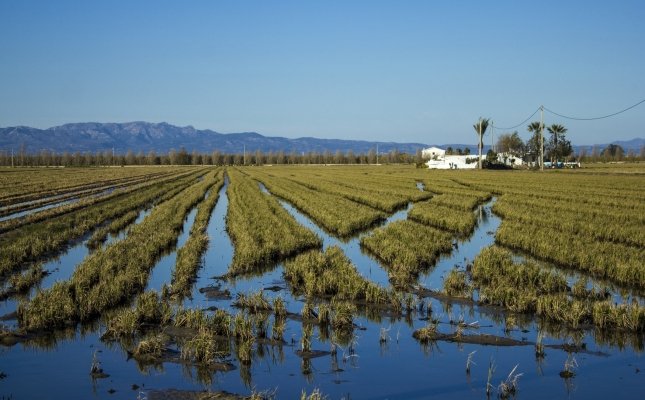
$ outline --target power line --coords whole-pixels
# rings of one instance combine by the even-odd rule
[[[573,117],[560,114],[553,111],[545,107],[544,106],[544,110],[549,112],[560,117],[573,120],[579,120],[583,121],[592,120],[597,120],[611,117],[620,114],[629,110],[645,102],[645,99],[644,99],[620,111],[610,114],[598,117],[585,118]]]
[[[537,108],[531,115],[520,123],[514,126],[510,127],[500,127],[496,126],[494,127],[495,129],[504,130],[509,130],[514,129],[524,124],[532,118],[540,109],[541,108]]]

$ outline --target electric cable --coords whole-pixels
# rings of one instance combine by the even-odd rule
[[[644,99],[620,111],[610,114],[598,117],[584,118],[567,116],[553,111],[545,107],[544,106],[544,110],[560,117],[573,120],[579,120],[583,121],[592,120],[598,120],[608,118],[625,112],[645,102],[645,99]]]
[[[537,108],[531,115],[520,123],[514,126],[510,127],[502,127],[494,126],[494,129],[507,130],[515,129],[516,128],[524,124],[532,118],[540,109],[541,108]]]

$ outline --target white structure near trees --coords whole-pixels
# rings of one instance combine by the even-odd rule
[[[437,159],[445,157],[445,150],[440,148],[436,147],[433,146],[422,150],[422,158],[430,160]]]
[[[497,158],[498,162],[502,163],[508,166],[514,167],[518,167],[524,164],[524,162],[522,158],[511,153],[505,152],[503,153],[497,153]]]
[[[431,169],[473,169],[477,168],[478,164],[478,155],[449,155],[427,161],[426,165]]]

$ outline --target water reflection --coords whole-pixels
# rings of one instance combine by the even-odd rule
[[[354,331],[336,331],[325,325],[314,325],[314,332],[307,334],[311,350],[329,352],[319,358],[304,358],[296,355],[304,334],[302,318],[293,315],[281,320],[265,315],[254,319],[255,332],[264,331],[267,339],[252,343],[250,363],[242,363],[236,358],[232,359],[239,372],[218,372],[203,365],[171,361],[145,363],[127,356],[137,339],[109,343],[98,340],[101,324],[62,331],[58,336],[40,339],[34,345],[20,344],[8,349],[3,356],[13,393],[18,398],[46,398],[55,390],[58,396],[73,399],[85,398],[94,389],[97,397],[107,397],[107,389],[117,389],[109,398],[125,399],[137,396],[131,388],[135,382],[146,390],[171,388],[197,391],[222,389],[246,395],[253,389],[260,391],[278,388],[279,398],[298,398],[303,389],[310,393],[316,387],[331,398],[346,396],[365,398],[424,398],[431,396],[456,399],[484,397],[488,362],[493,358],[498,368],[492,379],[495,384],[503,380],[516,363],[525,376],[520,384],[522,398],[556,398],[568,395],[568,391],[582,398],[612,395],[599,382],[620,383],[628,395],[636,395],[642,387],[641,377],[632,370],[626,373],[627,364],[640,365],[640,357],[631,350],[643,351],[643,336],[591,330],[572,329],[535,320],[532,316],[510,314],[497,307],[479,306],[474,302],[428,298],[417,298],[400,312],[385,312],[381,308],[358,305],[354,318]],[[210,244],[191,299],[183,305],[197,308],[218,307],[235,314],[241,311],[232,306],[232,300],[208,300],[198,289],[215,283],[232,292],[250,293],[273,286],[276,292],[265,292],[269,298],[282,297],[291,313],[300,312],[305,299],[292,295],[283,279],[281,264],[260,276],[239,278],[233,281],[214,280],[213,277],[225,274],[232,259],[233,247],[225,229],[225,219],[228,202],[225,183],[208,226]],[[456,265],[463,267],[484,247],[493,243],[499,219],[490,213],[490,202],[477,210],[479,223],[471,239],[459,241],[452,255],[443,257],[433,271],[420,277],[421,283],[431,288],[442,287],[441,276]],[[428,324],[435,319],[443,332],[454,332],[464,323],[464,332],[493,334],[533,343],[537,341],[538,332],[543,332],[546,356],[542,360],[536,359],[533,345],[504,348],[463,343],[433,342],[421,344],[412,339],[412,332]],[[387,275],[376,261],[359,251],[359,236],[344,242],[323,233],[314,223],[284,202],[284,206],[300,222],[320,235],[328,246],[338,244],[366,277],[383,285],[388,285]],[[584,364],[573,385],[561,385],[558,375],[569,352],[579,351]],[[94,384],[87,374],[94,351],[98,349],[102,366],[111,376],[109,381],[97,380]],[[476,349],[470,374],[464,377],[465,359]],[[230,354],[240,352],[234,339],[221,344]],[[391,216],[392,220],[407,218],[407,209]],[[270,339],[276,329],[284,342]],[[70,366],[59,373],[62,362]],[[183,339],[175,338],[179,350]],[[562,343],[570,343],[578,347],[564,347]],[[612,354],[606,358],[601,352]],[[29,384],[35,380],[43,384]]]
[[[152,212],[153,208],[149,208],[147,209],[141,210],[133,223],[122,229],[118,232],[114,234],[109,234],[104,246],[108,246],[118,241],[122,240],[126,238],[128,234],[130,229],[134,226],[140,223]]]
[[[209,244],[203,258],[203,267],[199,270],[197,278],[193,287],[193,291],[190,299],[184,300],[184,304],[188,307],[195,308],[204,308],[208,307],[210,301],[200,289],[216,284],[212,277],[224,275],[227,272],[233,256],[233,244],[226,230],[226,215],[228,207],[228,197],[226,192],[229,184],[228,177],[225,177],[225,183],[219,191],[217,202],[210,217],[206,232],[209,238]]]
[[[475,212],[478,217],[477,224],[471,236],[465,239],[456,239],[454,248],[450,254],[445,254],[441,256],[435,266],[427,273],[422,273],[419,278],[419,283],[424,287],[437,290],[443,287],[443,277],[451,270],[456,267],[465,268],[467,263],[472,262],[482,249],[491,245],[495,242],[494,234],[501,223],[501,219],[493,214],[491,210],[496,198],[494,198],[485,204],[478,207]]]
[[[57,207],[60,207],[78,202],[81,199],[77,198],[73,198],[65,201],[56,202],[39,207],[10,214],[0,217],[0,222],[1,222],[26,216]]]
[[[360,237],[366,233],[354,235],[353,237],[342,239],[332,235],[327,232],[296,208],[287,202],[278,198],[281,205],[295,218],[297,222],[314,232],[323,239],[323,248],[325,249],[331,246],[336,246],[340,247],[362,276],[380,285],[385,286],[389,285],[388,275],[377,260],[361,249],[360,242]],[[413,205],[409,204],[406,208],[395,213],[377,226],[386,226],[395,221],[407,219],[408,212]],[[271,194],[263,184],[259,183],[260,188],[264,193]]]
[[[188,239],[197,214],[197,207],[194,207],[185,218],[182,230],[173,249],[165,254],[160,258],[152,269],[150,275],[146,288],[146,291],[152,290],[161,291],[164,284],[170,284],[177,257],[177,250],[182,247]]]
[[[92,252],[87,245],[93,232],[88,232],[84,236],[68,245],[61,248],[58,255],[42,263],[42,268],[46,273],[41,281],[33,287],[25,294],[20,294],[0,302],[0,316],[15,311],[19,302],[28,300],[34,296],[37,290],[43,290],[52,286],[55,282],[69,280],[72,276],[77,266]],[[152,211],[150,210],[142,210],[135,221],[130,225],[119,232],[115,235],[111,235],[104,246],[114,243],[115,241],[124,239],[127,235],[128,230],[134,225],[139,223]]]
[[[73,197],[65,200],[59,201],[54,200],[55,197],[68,197],[69,194],[51,197],[53,202],[42,206],[33,208],[26,210],[13,213],[0,217],[0,222],[23,217],[54,208],[73,204],[83,199],[101,197],[109,194],[113,192],[115,188],[111,187],[96,193],[82,197]],[[41,200],[34,201],[17,204],[6,208],[16,208],[26,206],[41,201]]]

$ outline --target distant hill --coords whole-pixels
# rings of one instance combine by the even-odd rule
[[[254,132],[232,133],[225,134],[209,130],[197,130],[191,126],[179,127],[164,123],[131,122],[127,123],[72,123],[46,129],[38,129],[23,126],[0,128],[0,148],[4,150],[12,148],[16,151],[23,145],[29,154],[45,149],[58,152],[68,152],[105,151],[114,149],[118,153],[123,153],[129,150],[146,152],[153,150],[159,153],[165,153],[172,149],[178,150],[182,147],[188,151],[209,152],[217,150],[223,153],[240,153],[245,149],[250,152],[258,150],[265,152],[272,151],[298,152],[351,151],[358,153],[365,153],[372,149],[376,150],[377,143],[379,152],[387,152],[396,149],[400,152],[413,153],[428,145],[420,143],[375,142],[352,140],[322,139],[307,137],[292,139],[281,137],[267,137]]]
[[[604,144],[588,145],[584,145],[574,146],[574,151],[577,155],[583,148],[589,155],[593,150],[595,146],[599,152],[610,144],[615,144],[621,146],[627,153],[631,150],[638,154],[643,146],[645,146],[645,138],[634,138],[634,139],[628,140],[623,141],[619,140]]]
[[[16,152],[23,146],[28,153],[34,153],[45,149],[57,152],[83,152],[110,151],[114,149],[117,153],[122,154],[129,150],[146,153],[151,150],[161,153],[166,153],[172,149],[178,150],[182,147],[190,152],[194,150],[203,153],[217,150],[223,153],[241,153],[245,147],[248,152],[259,150],[265,152],[272,151],[297,152],[352,151],[356,153],[365,153],[377,147],[381,154],[395,149],[400,152],[414,154],[417,150],[430,146],[423,143],[407,143],[328,139],[305,137],[294,139],[264,136],[254,132],[232,133],[220,133],[210,130],[198,130],[190,126],[180,127],[164,123],[132,122],[126,123],[91,123],[72,123],[46,129],[39,129],[23,126],[0,128],[0,150],[9,150],[13,148]],[[621,145],[626,151],[633,150],[638,152],[645,143],[645,139],[636,138],[628,141],[616,141],[611,143]],[[437,146],[445,149],[449,147],[462,149],[469,148],[472,154],[476,153],[478,147],[474,144],[446,144]],[[594,145],[573,146],[576,153],[583,148],[591,152]],[[609,144],[595,145],[601,150]],[[489,150],[490,145],[484,145],[484,153]]]

